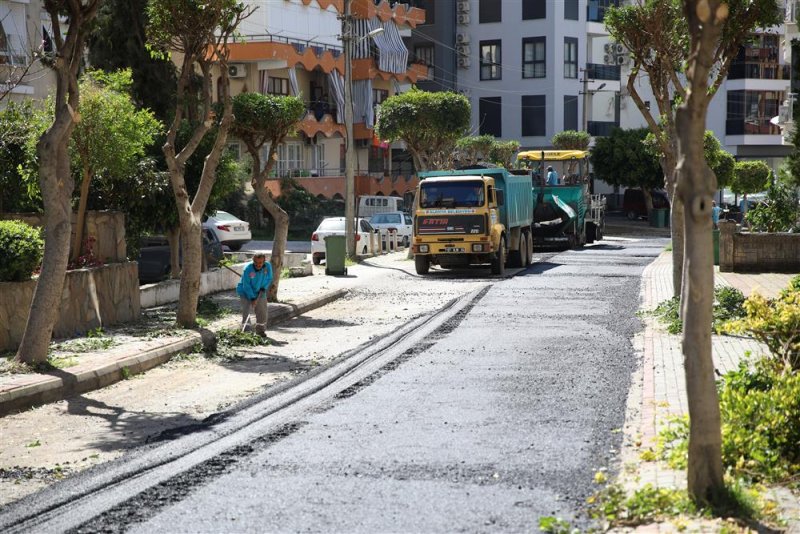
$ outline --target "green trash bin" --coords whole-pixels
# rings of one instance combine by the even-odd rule
[[[719,238],[720,232],[717,228],[711,232],[713,232],[713,243],[714,263],[715,267],[719,265],[719,258],[720,254],[719,245]]]
[[[346,237],[342,235],[329,235],[324,238],[326,251],[326,264],[325,275],[347,275],[347,269],[345,265],[346,251]]]
[[[653,209],[650,214],[649,221],[650,219],[650,226],[658,228],[662,228],[666,226],[666,217],[667,209]]]

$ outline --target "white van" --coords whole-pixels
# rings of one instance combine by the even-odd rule
[[[357,209],[357,213],[358,217],[370,217],[376,214],[389,212],[404,211],[403,199],[399,197],[385,196],[380,196],[364,195],[359,198],[359,203]]]

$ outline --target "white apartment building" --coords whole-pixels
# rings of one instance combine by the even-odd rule
[[[52,70],[33,59],[35,52],[49,51],[52,46],[52,27],[49,16],[43,9],[42,0],[0,0],[0,95],[6,95],[0,101],[0,107],[7,101],[30,98],[40,100],[47,98],[55,83],[55,76]]]

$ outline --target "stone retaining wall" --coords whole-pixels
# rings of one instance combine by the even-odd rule
[[[104,262],[108,263],[128,261],[125,237],[125,224],[123,212],[107,211],[87,211],[84,232],[84,237],[91,236],[95,237],[94,255]],[[43,215],[35,213],[1,213],[0,219],[8,220],[12,219],[21,220],[32,226],[39,227],[43,226]],[[72,213],[72,228],[71,240],[74,240],[77,214]]]
[[[141,309],[138,276],[138,267],[135,261],[111,264],[97,268],[68,271],[59,309],[59,317],[52,335],[56,338],[72,337],[83,334],[94,328],[131,321],[139,318]],[[15,350],[21,341],[36,284],[36,279],[23,282],[0,282],[0,351]]]
[[[721,221],[719,225],[720,231],[720,272],[780,272],[795,273],[800,272],[800,234],[790,233],[754,233],[737,231],[737,224],[731,221]]]

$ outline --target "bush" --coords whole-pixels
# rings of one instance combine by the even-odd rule
[[[800,373],[800,275],[792,279],[789,286],[781,292],[776,299],[767,299],[758,294],[751,295],[744,303],[745,314],[744,318],[728,323],[723,329],[729,332],[747,334],[767,345],[773,357],[778,359],[784,365]]]
[[[23,281],[29,279],[36,268],[40,266],[43,253],[43,243],[40,230],[18,220],[0,221],[0,258],[4,258],[0,265],[0,281]]]
[[[724,286],[715,286],[714,291],[714,301],[712,315],[713,320],[712,327],[712,332],[726,332],[724,325],[729,321],[743,317],[745,314],[743,305],[745,301],[743,293],[736,288]],[[669,334],[678,334],[682,332],[682,322],[679,315],[680,297],[673,297],[662,302],[652,312],[666,327]]]
[[[800,216],[797,194],[792,187],[780,182],[769,188],[766,200],[752,209],[747,211],[745,218],[751,224],[752,230],[760,232],[784,232],[791,231],[797,227]]]

